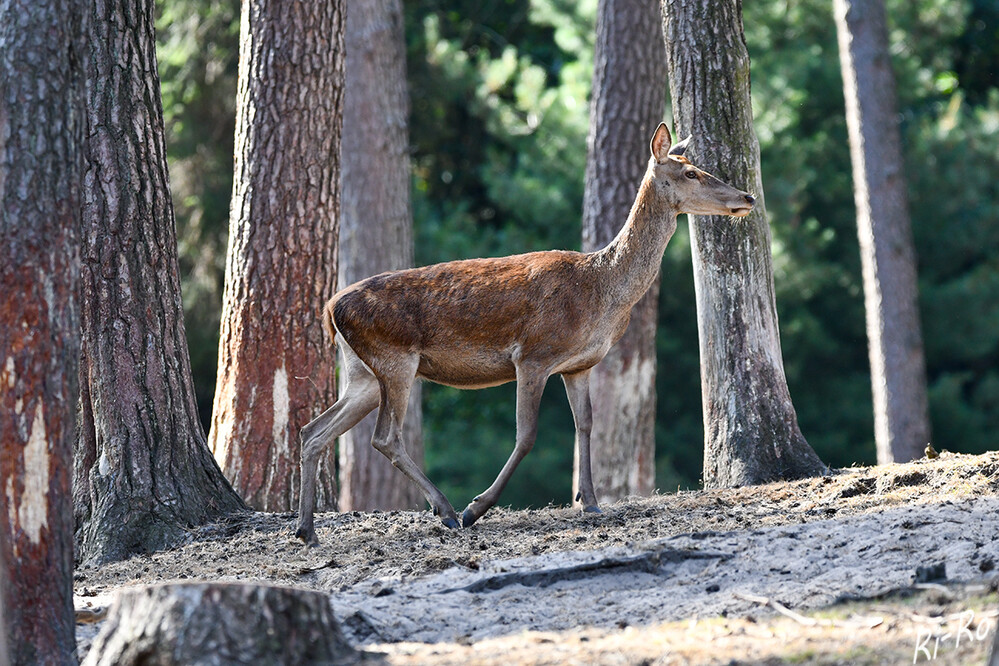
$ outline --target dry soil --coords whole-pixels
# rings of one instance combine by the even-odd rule
[[[996,626],[999,543],[999,452],[976,456],[948,454],[908,464],[838,470],[826,477],[737,489],[694,491],[623,500],[594,515],[559,506],[527,511],[494,509],[469,530],[448,530],[427,512],[318,514],[319,547],[306,548],[293,538],[295,514],[246,513],[193,531],[182,546],[99,567],[82,566],[76,571],[75,600],[80,620],[77,633],[82,657],[116,591],[125,586],[177,580],[254,581],[316,589],[329,593],[346,634],[368,660],[402,664],[616,663],[627,664],[799,664],[983,663]]]

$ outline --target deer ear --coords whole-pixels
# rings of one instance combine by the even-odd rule
[[[665,122],[663,122],[658,127],[651,141],[650,147],[652,155],[658,162],[663,163],[667,161],[670,147],[672,140],[670,132]]]
[[[672,146],[668,151],[670,155],[674,155],[678,156],[683,155],[688,146],[690,141],[692,137],[688,136],[687,138],[680,142]]]

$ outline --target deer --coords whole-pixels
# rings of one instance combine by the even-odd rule
[[[297,537],[309,545],[318,545],[314,525],[316,475],[319,457],[332,442],[377,407],[379,411],[371,444],[417,485],[433,511],[447,528],[460,528],[455,508],[404,450],[401,430],[411,388],[416,378],[463,389],[476,389],[516,381],[516,437],[513,451],[492,484],[470,502],[461,515],[460,527],[469,527],[495,505],[513,472],[535,444],[539,403],[547,380],[556,373],[562,378],[572,411],[579,462],[577,501],[585,512],[600,513],[590,466],[591,401],[589,373],[625,332],[632,308],[652,285],[680,213],[745,217],[754,208],[755,198],[698,168],[683,156],[691,137],[674,145],[667,124],[660,124],[651,139],[649,164],[624,227],[606,247],[592,253],[552,250],[502,257],[461,260],[374,275],[338,291],[323,309],[323,326],[340,350],[346,381],[341,398],[301,430],[301,483]]]

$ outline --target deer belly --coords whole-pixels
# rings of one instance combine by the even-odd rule
[[[599,341],[595,341],[590,345],[567,358],[561,361],[556,367],[553,374],[571,374],[591,368],[601,361],[606,355],[611,346],[610,341],[604,340]]]
[[[490,387],[516,380],[516,370],[510,356],[494,353],[467,354],[452,353],[422,354],[417,372],[418,376],[433,382],[450,386],[469,389]]]

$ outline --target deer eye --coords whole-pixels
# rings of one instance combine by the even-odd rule
[[[689,179],[697,179],[698,177],[697,172],[693,170],[687,170],[684,175]]]

